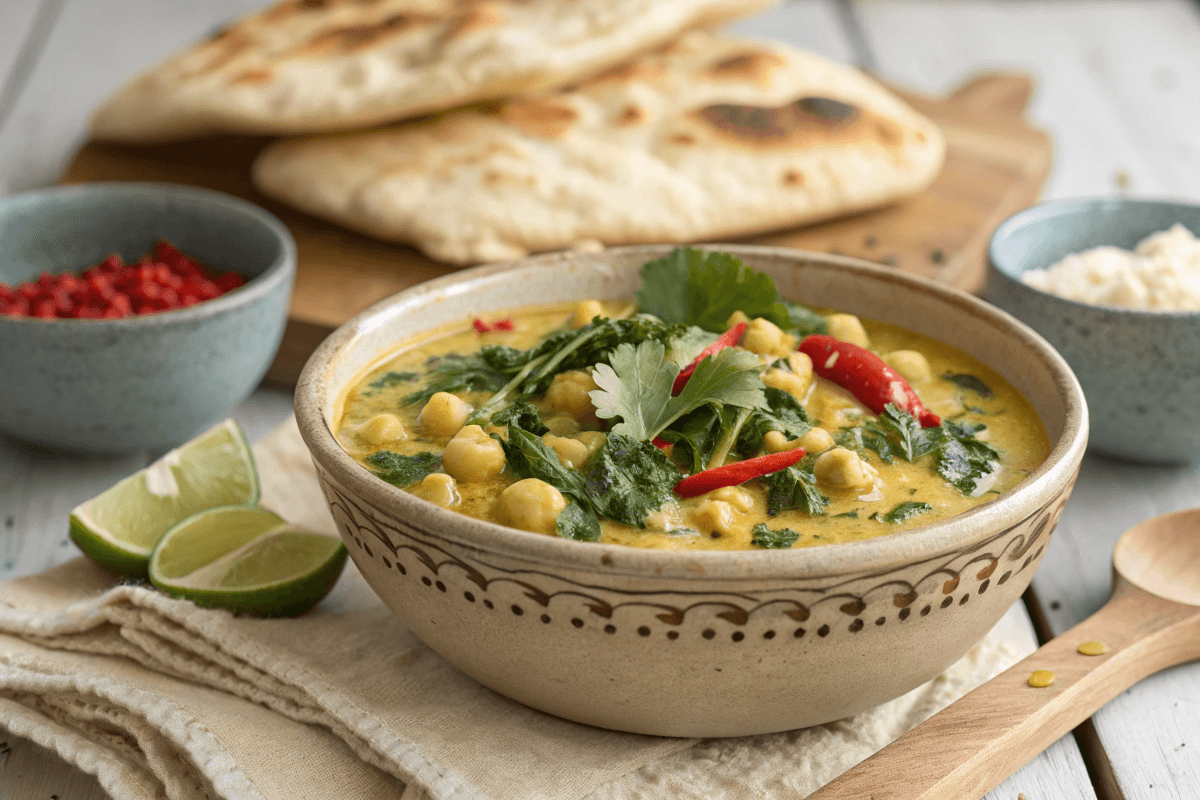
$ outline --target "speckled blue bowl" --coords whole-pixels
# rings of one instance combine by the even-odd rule
[[[999,226],[990,241],[986,298],[1028,324],[1060,351],[1079,378],[1089,405],[1091,421],[1090,449],[1130,460],[1164,463],[1186,463],[1200,457],[1200,312],[1156,313],[1094,306],[1063,299],[1025,285],[1018,277],[1024,270],[1050,267],[1065,255],[1105,244],[1131,249],[1146,236],[1180,222],[1200,236],[1200,205],[1131,199],[1070,199],[1041,204],[1017,213]]]
[[[0,200],[0,282],[14,284],[42,274],[82,270],[115,252],[130,260],[141,255],[159,238],[169,239],[187,253],[217,270],[234,270],[249,278],[245,286],[219,298],[184,309],[116,320],[46,320],[0,316],[0,432],[50,447],[93,452],[126,452],[165,449],[179,444],[216,421],[257,386],[275,354],[283,333],[296,262],[295,243],[280,220],[253,204],[216,192],[172,184],[92,183],[34,191]]]

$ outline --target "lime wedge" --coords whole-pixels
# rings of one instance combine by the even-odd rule
[[[334,536],[312,532],[287,523],[270,511],[255,506],[229,506],[203,511],[172,527],[159,541],[149,560],[149,576],[152,583],[170,594],[191,600],[200,605],[265,616],[294,616],[309,610],[333,588],[343,568],[347,553],[340,540]]]
[[[148,560],[153,547],[169,528],[202,510],[224,505],[257,503],[260,495],[258,478],[251,451],[236,421],[226,420],[92,499],[76,507],[70,516],[70,535],[83,552],[108,569],[123,575],[146,577]]]

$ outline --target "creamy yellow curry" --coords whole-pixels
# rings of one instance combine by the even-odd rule
[[[654,548],[735,549],[799,547],[865,539],[925,524],[964,512],[1014,486],[1043,461],[1049,449],[1043,426],[1026,400],[994,371],[950,346],[890,325],[780,302],[768,277],[753,273],[728,256],[683,250],[645,266],[637,302],[596,302],[521,308],[453,325],[401,344],[394,354],[347,390],[335,431],[346,451],[376,475],[432,502],[468,515],[547,535]],[[723,278],[730,282],[724,289],[704,289]]]

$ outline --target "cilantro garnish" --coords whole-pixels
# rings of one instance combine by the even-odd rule
[[[780,301],[774,282],[770,277],[746,267],[741,260],[730,254],[686,248],[677,248],[667,256],[647,262],[641,269],[642,286],[637,295],[638,305],[642,311],[652,314],[665,322],[695,325],[710,331],[723,332],[730,314],[741,309],[748,317],[763,317],[784,328],[793,327],[788,311]]]
[[[815,334],[825,335],[828,331],[828,319],[823,315],[810,308],[783,300],[783,304],[789,315],[791,328],[794,328],[793,333],[800,338]]]
[[[772,549],[782,549],[791,548],[801,535],[791,528],[770,529],[763,522],[754,526],[752,530],[752,544],[760,547]]]
[[[603,419],[622,418],[612,430],[616,433],[642,440],[653,439],[678,418],[707,404],[721,404],[744,408],[762,407],[765,403],[759,361],[753,354],[734,348],[728,348],[701,362],[679,395],[673,397],[671,391],[680,367],[665,359],[665,348],[660,342],[648,341],[634,347],[624,343],[611,354],[608,364],[599,364],[592,373],[599,389],[590,393],[598,416]]]
[[[438,470],[441,460],[440,455],[432,452],[421,452],[413,456],[406,456],[382,449],[366,458],[366,462],[377,469],[372,470],[375,475],[388,482],[403,488],[419,481],[429,474]]]

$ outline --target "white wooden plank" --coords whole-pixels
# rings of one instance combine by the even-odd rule
[[[92,109],[122,82],[177,49],[211,32],[223,21],[263,5],[262,0],[206,0],[202,2],[144,2],[140,0],[69,0],[37,61],[37,67],[0,134],[0,196],[53,182],[60,173],[69,153],[83,141],[87,119]]]
[[[1037,85],[1029,116],[1051,133],[1056,143],[1056,163],[1045,190],[1046,198],[1117,192],[1127,180],[1130,194],[1200,199],[1200,103],[1200,27],[1196,5],[1190,0],[1095,0],[1071,2],[972,0],[950,3],[925,0],[859,0],[854,5],[883,76],[925,91],[947,91],[984,67],[1022,70],[1036,75]]]
[[[839,6],[836,0],[791,0],[786,4],[774,7],[764,12],[734,23],[729,28],[729,33],[755,38],[779,40],[800,48],[814,52],[840,63],[857,63],[861,59],[844,27]]]

